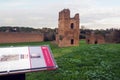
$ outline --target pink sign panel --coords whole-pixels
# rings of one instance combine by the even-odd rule
[[[57,69],[57,66],[52,54],[51,49],[50,50],[49,46],[45,46],[47,45],[43,46],[32,46],[16,47],[10,47],[0,48],[0,75],[7,74],[23,73],[36,71],[47,70],[53,70]]]

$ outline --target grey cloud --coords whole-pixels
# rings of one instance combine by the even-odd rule
[[[10,7],[5,8],[0,8],[0,25],[9,25],[13,24],[14,25],[32,26],[36,28],[40,26],[57,27],[58,21],[58,12],[63,9],[65,8],[69,8],[71,11],[71,17],[74,16],[75,13],[79,13],[80,14],[80,18],[81,24],[88,24],[89,26],[89,23],[94,24],[95,24],[100,21],[104,19],[107,19],[113,17],[113,18],[116,17],[120,16],[120,9],[118,6],[117,8],[115,7],[110,8],[106,7],[107,8],[99,7],[96,5],[96,1],[98,0],[72,0],[66,1],[68,0],[55,1],[55,3],[40,3],[40,0],[35,0],[33,3],[33,0],[23,0],[19,1],[15,0],[11,0],[13,1],[9,3],[11,4],[8,4]],[[4,7],[8,3],[4,3],[3,6]],[[11,24],[10,24],[9,20],[11,19]],[[14,3],[18,4],[19,5],[14,5]],[[47,2],[47,0],[43,1],[46,2]],[[12,22],[13,19],[14,22]],[[7,22],[8,19],[8,24]]]

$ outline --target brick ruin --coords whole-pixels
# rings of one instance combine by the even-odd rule
[[[105,37],[104,36],[100,34],[96,34],[93,32],[91,33],[87,33],[86,36],[86,43],[89,44],[104,44],[105,42]]]
[[[114,29],[112,29],[112,30],[105,33],[105,32],[100,33],[96,32],[98,33],[92,32],[86,32],[86,43],[89,44],[100,44],[113,43],[120,43],[120,30]]]
[[[43,34],[39,33],[29,33],[25,32],[27,33],[23,32],[25,33],[21,32],[0,32],[0,43],[12,43],[25,42],[39,42],[44,41],[44,37]]]
[[[56,41],[59,47],[75,46],[77,46],[79,45],[79,36],[80,32],[79,27],[79,14],[74,14],[76,15],[72,18],[70,18],[70,10],[69,9],[65,9],[59,12],[58,26],[58,29],[56,37]]]

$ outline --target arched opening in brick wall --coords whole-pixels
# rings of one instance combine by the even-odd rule
[[[74,43],[74,39],[71,39],[71,45],[75,44]]]
[[[88,38],[87,42],[89,45],[90,40]]]
[[[71,23],[70,27],[72,28],[70,29],[74,29],[74,23]]]
[[[95,40],[95,44],[98,44],[98,42],[99,41]]]

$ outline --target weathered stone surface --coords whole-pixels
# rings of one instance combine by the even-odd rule
[[[56,36],[56,41],[59,47],[74,46],[78,46],[79,44],[79,36],[80,32],[79,27],[79,14],[74,14],[76,15],[72,18],[70,18],[70,10],[69,9],[65,9],[59,12],[59,16],[58,23],[59,21],[58,28],[58,33],[57,31],[58,34]]]

